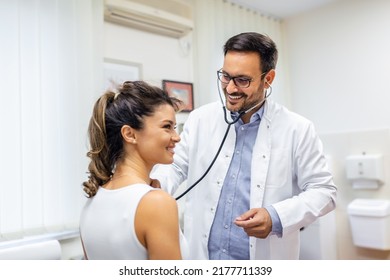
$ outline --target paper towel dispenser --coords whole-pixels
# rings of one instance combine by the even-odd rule
[[[352,182],[353,188],[360,189],[376,189],[384,183],[384,163],[382,154],[364,154],[360,155],[351,155],[346,158],[346,170],[347,178],[353,181]]]

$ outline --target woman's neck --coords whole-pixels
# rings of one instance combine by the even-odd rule
[[[124,160],[117,163],[115,169],[114,173],[111,178],[111,180],[103,187],[110,189],[114,189],[126,186],[133,184],[142,183],[150,185],[151,184],[151,180],[149,175],[151,170],[150,168],[146,168],[144,165],[133,160]]]

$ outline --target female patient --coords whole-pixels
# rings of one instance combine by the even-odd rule
[[[124,83],[117,93],[107,92],[96,101],[89,126],[90,150],[87,155],[91,160],[89,167],[89,180],[83,183],[85,193],[89,198],[81,214],[80,227],[80,233],[86,259],[182,259],[182,253],[180,247],[181,233],[179,229],[177,204],[175,200],[165,192],[159,189],[152,188],[149,173],[156,163],[169,164],[173,162],[174,146],[181,140],[175,130],[175,114],[179,107],[180,101],[167,95],[163,90],[140,81]]]

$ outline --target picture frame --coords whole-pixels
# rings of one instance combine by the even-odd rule
[[[104,89],[115,89],[119,85],[123,84],[123,82],[128,81],[134,81],[142,79],[142,64],[138,63],[121,60],[109,58],[104,58]]]
[[[194,109],[193,92],[193,83],[187,82],[176,81],[168,80],[163,80],[162,82],[162,86],[165,91],[167,91],[168,95],[171,96],[175,97],[179,99],[183,102],[183,107],[181,108],[181,112],[189,112],[193,110]]]

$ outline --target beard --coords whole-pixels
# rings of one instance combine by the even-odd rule
[[[259,98],[252,100],[248,100],[248,96],[244,93],[237,93],[230,95],[228,95],[225,90],[225,99],[226,107],[229,111],[234,113],[239,112],[243,112],[249,110],[254,109],[254,107],[259,106],[263,103],[264,99],[265,98]]]

